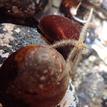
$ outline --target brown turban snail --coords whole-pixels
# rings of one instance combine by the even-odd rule
[[[68,73],[65,69],[65,61],[63,57],[59,52],[54,49],[47,46],[33,45],[29,45],[18,50],[9,56],[0,69],[0,94],[3,94],[15,100],[15,101],[19,101],[23,102],[29,107],[54,107],[58,104],[65,94],[66,90],[68,86],[69,79],[68,77]],[[4,106],[8,107],[10,105],[5,105],[5,103],[4,102]],[[15,107],[17,106],[12,105]]]

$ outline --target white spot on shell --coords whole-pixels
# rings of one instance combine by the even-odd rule
[[[40,84],[39,87],[41,89],[43,89],[44,85],[43,87],[43,84]]]
[[[43,75],[40,79],[41,81],[42,79],[42,81],[46,79],[45,75],[44,77]]]
[[[48,61],[49,59],[49,58],[48,54],[44,54],[46,53],[43,54],[37,57],[40,57],[37,59],[40,59],[40,63],[42,58],[43,60]]]
[[[61,82],[57,82],[57,85],[61,84],[59,83]]]
[[[54,72],[51,70],[50,74],[51,76],[54,75]]]
[[[2,103],[0,103],[0,107],[3,107]]]
[[[43,72],[45,75],[48,71],[49,70],[44,70]]]
[[[12,9],[13,12],[15,13],[19,13],[20,10],[19,10],[17,6],[13,6]]]
[[[36,3],[39,4],[40,0],[36,0]]]

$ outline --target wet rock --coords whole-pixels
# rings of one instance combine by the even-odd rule
[[[39,34],[36,28],[27,27],[18,25],[3,23],[4,24],[1,24],[0,28],[2,31],[0,34],[0,64],[2,64],[4,60],[8,57],[8,55],[20,48],[27,45],[32,44],[47,44],[43,37],[42,37],[40,33]]]

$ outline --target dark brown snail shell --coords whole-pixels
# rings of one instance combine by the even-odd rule
[[[42,14],[48,10],[48,6],[50,9],[51,2],[50,4],[50,0],[0,0],[0,22],[2,23],[6,22],[4,23],[11,23],[25,25],[32,26],[36,26],[38,24],[38,20],[37,18],[41,16],[42,16]]]
[[[41,11],[43,11],[46,5],[48,4],[49,0],[38,0],[40,1],[36,0],[0,0],[0,9],[1,7],[4,11],[6,13],[16,17],[31,17],[37,14]]]
[[[71,9],[76,8],[80,1],[81,0],[62,0],[60,7],[60,10],[63,14],[64,12],[64,15],[70,18],[72,17],[72,13],[71,12],[70,13]]]
[[[78,41],[81,29],[81,25],[73,20],[71,20],[63,16],[55,15],[49,15],[47,16],[43,16],[45,17],[41,18],[39,25],[40,29],[44,34],[45,37],[46,35],[47,40],[52,43],[53,42],[60,40],[67,39],[77,39]]]
[[[65,61],[61,54],[54,49],[46,46],[33,45],[29,45],[20,49],[14,53],[9,56],[0,69],[0,96],[4,94],[5,95],[17,101],[19,101],[23,102],[29,106],[26,106],[27,107],[54,107],[58,104],[65,94],[66,90],[68,86],[68,81],[69,81],[68,77],[68,73],[69,72],[65,71]],[[10,107],[16,107],[14,105]],[[20,107],[24,107],[25,106],[20,106]],[[8,106],[9,105],[5,106],[8,107]]]
[[[49,42],[50,43],[52,43],[58,41],[67,39],[71,39],[78,40],[80,35],[82,25],[73,20],[68,19],[67,17],[56,15],[50,15],[43,17],[40,21],[39,25],[40,29],[43,33],[46,38]],[[70,46],[71,47],[67,46],[67,48],[65,45],[65,48],[61,49],[58,50],[63,54],[63,55],[65,59],[68,55],[68,54],[72,47]]]

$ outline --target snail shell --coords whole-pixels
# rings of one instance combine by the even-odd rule
[[[79,38],[80,33],[81,29],[81,25],[73,20],[71,20],[66,17],[61,16],[57,15],[49,15],[47,16],[43,16],[45,17],[41,18],[39,25],[39,26],[41,30],[44,34],[44,35],[50,43],[60,40],[67,39],[74,39],[78,40]]]
[[[0,93],[1,93],[17,101],[19,101],[23,102],[28,105],[30,105],[27,107],[54,107],[58,104],[65,94],[66,90],[68,86],[68,81],[69,81],[68,77],[68,73],[69,72],[65,71],[65,61],[61,54],[54,49],[46,46],[33,45],[29,45],[20,49],[14,53],[9,56],[2,66],[0,70]]]
[[[57,41],[71,39],[78,40],[80,35],[81,28],[82,26],[78,23],[73,20],[71,20],[65,17],[57,15],[49,15],[47,16],[43,16],[45,17],[41,18],[39,25],[40,29],[43,33],[45,37],[46,37],[50,44],[51,43],[55,42]],[[58,49],[59,52],[60,50],[60,52],[64,57],[66,59],[68,55],[68,54],[70,51],[72,47],[73,46],[66,46],[61,49]]]

